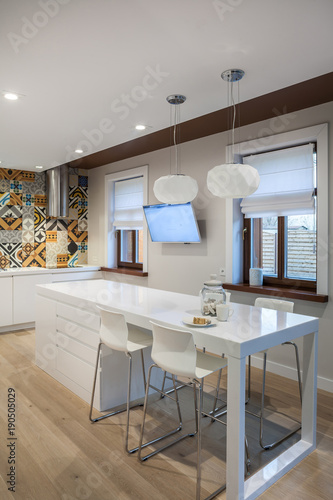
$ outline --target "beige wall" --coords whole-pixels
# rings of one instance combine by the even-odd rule
[[[226,246],[225,235],[225,200],[214,198],[206,189],[206,176],[209,169],[225,161],[225,147],[230,141],[229,133],[222,133],[186,143],[181,145],[181,165],[182,173],[190,175],[197,179],[199,186],[199,194],[193,204],[195,208],[203,240],[199,245],[164,244],[148,242],[148,278],[131,278],[126,281],[169,290],[193,294],[198,294],[204,280],[208,278],[210,273],[218,273],[219,268],[225,265]],[[149,204],[158,203],[153,193],[153,184],[157,178],[169,172],[170,160],[169,148],[161,150],[108,165],[90,171],[89,180],[89,264],[105,265],[105,219],[106,209],[104,201],[105,197],[104,178],[106,174],[149,164]],[[262,143],[268,135],[285,132],[324,123],[333,123],[333,102],[323,105],[251,125],[242,128],[240,132],[236,131],[236,141],[240,142],[258,138]],[[302,301],[295,301],[295,312],[317,316],[321,318],[319,342],[319,386],[333,392],[333,365],[331,358],[333,351],[333,333],[332,329],[333,309],[331,302],[325,305]],[[271,362],[270,370],[294,376],[294,371],[285,368],[294,366],[291,348],[275,349],[270,358]],[[255,295],[232,292],[232,301],[254,304]],[[333,165],[333,132],[329,126],[329,165]],[[332,266],[329,264],[329,292],[332,284]],[[329,193],[333,195],[332,178],[329,171]],[[329,221],[329,234],[332,234],[333,216]],[[114,276],[108,273],[107,277],[111,279],[119,279],[118,275]],[[333,248],[330,240],[329,248]]]

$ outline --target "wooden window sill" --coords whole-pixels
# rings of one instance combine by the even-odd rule
[[[148,276],[148,272],[144,272],[140,270],[136,269],[122,268],[112,268],[102,267],[101,269],[102,271],[115,273],[128,275],[140,277],[146,277]]]
[[[284,287],[276,287],[267,285],[259,286],[251,286],[247,283],[240,283],[236,284],[224,283],[223,286],[226,290],[232,290],[249,293],[253,293],[261,295],[271,295],[276,297],[285,298],[289,298],[310,301],[315,302],[324,303],[328,302],[328,296],[324,295],[318,294],[313,291],[302,289],[296,289]]]

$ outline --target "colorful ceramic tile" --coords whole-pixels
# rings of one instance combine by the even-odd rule
[[[26,243],[22,245],[22,249],[23,257],[26,257],[31,255],[34,254],[35,247],[34,243]]]
[[[77,208],[73,208],[69,207],[69,218],[72,219],[78,219],[78,210]]]
[[[10,192],[3,192],[5,193],[0,193],[0,206],[2,206],[10,204]]]
[[[4,230],[0,231],[0,243],[22,243],[22,231],[20,230],[11,230],[9,231]]]
[[[16,180],[12,180],[10,183],[10,192],[17,194],[18,194],[22,193],[22,183]]]
[[[10,204],[13,205],[22,205],[22,193],[18,194],[19,193],[12,193],[11,191],[10,196]]]
[[[78,230],[81,231],[87,231],[88,229],[88,221],[86,220],[78,220]]]
[[[72,187],[76,187],[80,184],[78,182],[79,176],[74,174],[70,174],[69,177],[69,184],[70,188]]]
[[[68,226],[68,238],[73,241],[75,242],[77,241],[78,233],[78,220],[71,220]]]
[[[0,250],[0,267],[1,269],[5,269],[10,267],[10,258],[6,255],[4,255]]]
[[[46,241],[47,243],[52,242],[56,242],[57,240],[57,231],[46,231]]]
[[[0,168],[0,179],[6,179],[11,180],[15,179],[19,181],[21,180],[22,176],[22,171],[20,170],[16,170],[10,169]]]
[[[34,206],[35,198],[33,194],[25,193],[23,193],[22,198],[22,204],[28,206]]]
[[[79,176],[88,176],[89,170],[85,169],[77,169],[76,171]]]
[[[0,208],[0,217],[3,218],[9,217],[10,218],[19,218],[23,216],[22,206],[11,205],[7,205],[5,206]]]
[[[75,198],[70,198],[69,203],[69,209],[78,209],[79,207],[79,198],[77,197],[73,197]]]
[[[46,243],[44,242],[42,243],[35,243],[34,251],[24,258],[23,256],[22,265],[24,267],[46,267]]]
[[[34,205],[37,206],[46,207],[47,203],[46,195],[42,195],[36,194],[34,196]]]
[[[56,242],[46,242],[46,266],[49,268],[56,268],[57,266],[57,257],[56,246]]]
[[[6,254],[10,261],[10,268],[14,268],[21,267],[21,256],[22,244],[20,243],[7,243],[2,245],[2,248],[4,252],[4,254]]]
[[[87,252],[83,253],[82,252],[78,252],[78,260],[77,264],[79,265],[83,265],[88,263],[88,254]]]
[[[0,219],[0,229],[5,230],[22,230],[22,218],[5,217]]]
[[[88,251],[88,244],[85,242],[80,242],[82,243],[78,243],[78,251],[84,253]]]
[[[88,240],[88,232],[86,231],[78,231],[77,240],[75,241],[80,242],[87,242]]]
[[[0,179],[0,192],[10,192],[10,180],[8,179]]]
[[[81,186],[79,187],[70,187],[69,192],[69,198],[70,200],[77,197],[80,198],[87,198],[88,196],[88,194],[87,187]]]
[[[88,205],[88,200],[86,199],[82,199],[84,198],[80,199],[79,197],[78,202],[78,208],[82,210],[83,209],[87,209]]]
[[[67,231],[68,227],[68,220],[64,219],[57,219],[57,231]]]
[[[46,173],[44,172],[40,172],[42,173],[35,173],[35,180],[33,184],[34,194],[46,195]]]
[[[44,207],[34,207],[34,228],[36,232],[39,228],[40,229],[46,230],[46,211]]]
[[[79,209],[78,212],[78,219],[81,220],[88,220],[88,210],[86,209]]]
[[[45,229],[37,229],[39,230],[35,230],[34,235],[34,239],[35,243],[41,243],[46,241],[46,233]]]
[[[57,250],[56,248],[57,254],[67,254],[68,250],[68,238],[67,231],[57,231]]]
[[[68,254],[73,255],[77,252],[78,247],[77,243],[71,240],[69,240],[68,245]]]
[[[22,243],[23,247],[26,243],[34,244],[34,231],[32,230],[33,231],[22,230]],[[13,234],[16,231],[12,231]]]
[[[58,268],[62,268],[67,267],[68,258],[68,254],[67,253],[65,254],[58,254],[57,257],[57,266]]]
[[[35,187],[35,183],[34,182],[22,181],[22,192],[23,194],[27,194],[34,195],[36,191]]]
[[[76,251],[73,255],[69,255],[68,261],[67,265],[69,266],[67,267],[75,267],[77,265],[78,261],[78,252]]]
[[[79,176],[78,180],[78,184],[79,186],[88,187],[88,177],[86,176]]]
[[[20,180],[23,181],[34,182],[35,178],[35,174],[34,172],[26,171],[22,171],[21,173]]]

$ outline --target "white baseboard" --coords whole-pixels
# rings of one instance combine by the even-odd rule
[[[291,367],[282,365],[278,363],[271,361],[268,358],[267,363],[267,371],[272,372],[272,373],[297,381],[297,372],[296,368]],[[317,378],[317,382],[318,388],[329,392],[333,393],[333,380],[322,377],[318,375]],[[263,358],[256,356],[251,356],[251,363],[254,367],[262,369],[263,365]]]
[[[3,333],[15,331],[25,329],[30,329],[35,327],[35,323],[33,322],[29,322],[31,323],[26,323],[18,324],[2,327],[0,327],[0,333]]]

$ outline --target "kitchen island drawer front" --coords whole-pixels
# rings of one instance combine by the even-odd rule
[[[88,391],[92,390],[93,379],[94,375],[94,366],[84,361],[62,349],[61,347],[58,347],[57,352],[57,370],[61,373],[80,386]]]
[[[71,306],[63,303],[57,302],[57,316],[67,319],[74,323],[78,324],[87,328],[95,331],[99,331],[100,327],[100,317],[98,313],[95,314],[89,311],[83,305],[82,308],[76,307]]]
[[[91,330],[61,317],[57,316],[56,323],[56,329],[61,333],[91,347],[96,350],[98,346],[100,337],[98,332]]]
[[[77,357],[93,365],[95,364],[96,360],[96,355],[97,351],[96,350],[77,341],[72,338],[65,335],[57,331],[56,338],[57,347],[59,347],[69,353],[73,354]]]

